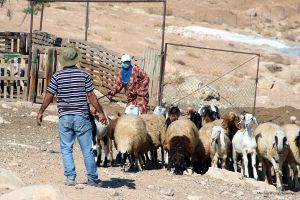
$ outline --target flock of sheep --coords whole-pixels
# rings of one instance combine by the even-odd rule
[[[278,190],[283,190],[283,177],[292,188],[300,189],[298,178],[298,168],[300,164],[300,126],[295,123],[286,124],[282,126],[270,122],[258,124],[256,118],[252,114],[244,112],[240,114],[233,112],[227,112],[221,118],[217,107],[208,105],[200,108],[198,112],[193,110],[189,111],[187,116],[183,116],[178,107],[171,107],[167,109],[159,106],[155,108],[154,112],[150,114],[140,114],[135,106],[131,106],[127,107],[124,115],[115,117],[108,117],[109,123],[104,125],[91,115],[95,127],[94,132],[95,139],[93,147],[96,158],[97,165],[100,166],[101,158],[101,146],[104,147],[105,156],[103,166],[107,167],[108,163],[108,152],[113,162],[112,147],[112,142],[119,152],[118,158],[121,169],[125,171],[125,167],[128,159],[130,169],[142,170],[146,166],[159,167],[157,151],[161,148],[161,163],[163,167],[166,164],[168,170],[174,170],[174,174],[182,174],[190,168],[195,172],[204,174],[210,166],[215,167],[220,167],[229,170],[238,171],[238,162],[241,161],[241,171],[244,176],[249,177],[251,173],[254,179],[259,180],[257,165],[261,162],[262,170],[261,180],[267,180],[271,185],[272,181],[272,171],[275,175]]]

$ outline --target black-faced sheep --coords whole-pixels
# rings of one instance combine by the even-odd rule
[[[201,106],[199,110],[198,111],[198,112],[200,115],[202,119],[201,122],[202,120],[202,125],[206,124],[207,123],[211,122],[217,119],[221,119],[220,118],[219,108],[217,106],[211,105],[204,105],[202,106]]]
[[[175,167],[174,174],[181,174],[189,167],[191,163],[191,159],[194,155],[195,149],[199,142],[198,134],[198,130],[194,123],[189,120],[185,119],[180,119],[171,123],[168,128],[166,132],[166,138],[164,142],[164,147],[169,153],[169,162],[168,169]]]
[[[258,125],[254,132],[254,136],[256,140],[257,146],[257,153],[258,159],[262,162],[263,170],[263,181],[267,173],[268,182],[271,183],[271,176],[269,164],[270,161],[275,171],[276,177],[277,188],[282,191],[282,167],[286,159],[289,152],[289,146],[286,133],[282,129],[281,127],[276,124],[268,122]]]

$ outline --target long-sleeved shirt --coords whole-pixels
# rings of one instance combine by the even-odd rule
[[[149,84],[149,78],[145,72],[139,67],[133,67],[131,76],[129,81],[127,85],[126,85],[122,83],[122,80],[121,69],[115,81],[115,85],[113,87],[110,92],[111,95],[116,95],[114,94],[119,93],[124,87],[127,100],[127,105],[131,105],[131,104],[135,105],[139,107],[142,113],[146,113],[149,100],[148,86]]]

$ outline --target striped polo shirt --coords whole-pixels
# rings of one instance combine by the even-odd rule
[[[89,117],[89,108],[87,100],[87,93],[92,91],[94,89],[92,81],[89,75],[85,72],[81,70],[74,66],[70,67],[66,67],[62,70],[55,73],[52,77],[48,87],[47,91],[57,96],[58,116],[61,117],[65,115],[81,115],[87,118]]]

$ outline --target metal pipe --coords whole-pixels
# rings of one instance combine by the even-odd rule
[[[179,44],[171,43],[167,43],[168,45],[177,46],[183,47],[194,48],[208,50],[215,51],[226,52],[233,53],[242,54],[253,55],[260,56],[260,54],[253,53],[249,52],[237,51],[222,49],[209,48],[205,47],[195,46],[187,45]]]
[[[27,100],[29,97],[30,80],[30,74],[32,62],[32,41],[33,25],[33,16],[34,6],[34,2],[32,1],[30,1],[31,16],[30,21],[30,28],[28,44],[28,49],[29,55],[28,60],[28,64],[27,81]]]
[[[162,33],[161,50],[161,67],[160,74],[159,85],[159,89],[158,102],[160,106],[162,104],[163,90],[164,74],[165,60],[164,47],[165,29],[166,11],[166,3],[164,0],[163,5],[163,16]]]
[[[85,41],[87,41],[88,34],[89,22],[89,4],[90,6],[89,2],[87,2],[86,9],[86,15],[85,30]]]
[[[40,26],[39,31],[42,31],[43,22],[44,8],[44,2],[42,5],[41,13],[40,22]]]
[[[256,105],[257,90],[258,79],[259,69],[260,59],[260,55],[258,55],[257,68],[256,76],[255,89],[254,102],[253,111],[253,115],[255,115]]]
[[[156,2],[166,2],[166,0],[31,0],[34,2],[49,2],[47,3],[56,2],[98,2],[115,3],[113,2],[118,3],[123,3],[121,2],[130,3],[139,3]]]

